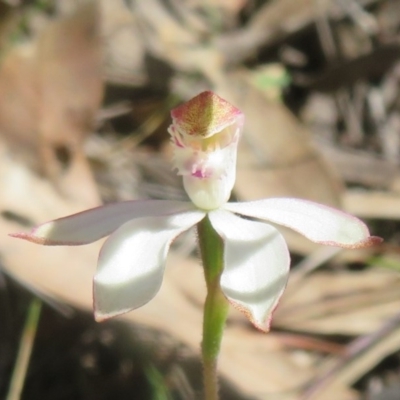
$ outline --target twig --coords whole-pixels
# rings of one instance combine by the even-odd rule
[[[327,386],[330,382],[334,380],[335,376],[351,363],[365,354],[378,344],[385,338],[389,336],[399,329],[400,325],[400,313],[399,313],[390,319],[378,330],[367,335],[362,336],[352,341],[348,346],[344,356],[337,361],[330,369],[320,376],[315,379],[304,391],[301,396],[301,400],[307,400],[311,399]]]

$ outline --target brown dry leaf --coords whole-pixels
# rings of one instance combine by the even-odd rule
[[[181,24],[175,16],[170,13],[168,9],[163,6],[162,2],[155,0],[148,0],[145,2],[136,2],[134,5],[134,13],[141,22],[141,33],[145,38],[145,42],[148,50],[153,56],[169,63],[174,70],[192,73],[196,71],[212,70],[220,66],[222,61],[222,56],[219,52],[212,48],[203,46],[201,43],[204,39],[198,33],[191,30],[185,24]],[[151,14],[147,11],[151,9]],[[190,97],[194,94],[190,92]]]
[[[37,41],[11,50],[6,56],[0,67],[0,131],[13,151],[20,154],[21,158],[36,170],[43,173],[52,180],[63,193],[72,198],[86,196],[87,205],[96,205],[99,201],[82,148],[83,140],[91,131],[96,112],[101,103],[103,87],[101,67],[102,63],[101,44],[99,29],[99,14],[96,2],[89,2],[70,16],[53,22],[46,28]],[[79,193],[77,186],[81,183],[85,193]]]
[[[38,105],[39,99],[39,91],[36,76],[36,69],[34,55],[36,50],[32,45],[28,44],[12,50],[5,55],[0,67],[0,132],[14,152],[18,151],[31,167],[38,169],[37,160],[38,145],[37,130]]]
[[[236,14],[240,12],[249,2],[249,0],[205,0],[207,1],[201,0],[190,0],[189,4],[194,7],[205,8],[217,8],[226,13]]]
[[[83,156],[82,146],[84,138],[90,133],[93,127],[96,112],[100,106],[103,92],[102,71],[102,58],[100,28],[100,16],[97,2],[93,1],[83,5],[71,16],[52,23],[43,33],[39,40],[37,50],[37,60],[39,72],[39,85],[41,92],[41,106],[39,112],[39,124],[38,128],[41,142],[40,149],[47,175],[60,185],[62,189],[72,195],[70,189],[73,182],[87,166]]]
[[[344,207],[347,211],[363,218],[378,218],[392,220],[400,220],[400,194],[393,191],[389,192],[377,191],[365,191],[347,190],[343,196]]]
[[[140,22],[129,9],[127,3],[122,0],[99,0],[101,11],[101,25],[102,35],[104,39],[104,55],[105,73],[107,77],[107,81],[129,85],[140,86],[144,86],[147,80],[147,75],[145,65],[145,50],[143,41],[140,34],[139,25]]]
[[[310,23],[315,17],[315,4],[313,0],[300,0],[296,1],[288,0],[277,0],[263,3],[250,21],[241,29],[225,32],[216,38],[216,46],[223,55],[227,62],[237,64],[241,61],[250,57],[262,46],[266,46],[280,40]]]
[[[400,307],[400,298],[398,294],[400,290],[400,274],[391,270],[372,268],[362,271],[318,272],[308,276],[302,281],[294,281],[292,286],[289,279],[289,285],[274,316],[274,326],[301,331],[328,334],[335,334],[354,335],[368,333],[380,327],[382,323],[395,314]]]
[[[399,314],[397,313],[394,317],[388,320],[377,330],[367,335],[362,336],[352,341],[347,347],[346,351],[340,359],[327,359],[320,365],[320,370],[315,377],[302,394],[301,399],[306,400],[319,400],[321,392],[333,391],[335,386],[340,385],[353,385],[369,372],[386,357],[399,350],[400,329],[399,324]]]
[[[391,189],[396,191],[396,187],[400,181],[400,174],[397,164],[380,158],[374,154],[363,151],[357,151],[344,149],[329,143],[319,141],[317,145],[319,149],[330,161],[336,168],[345,181],[373,188]]]

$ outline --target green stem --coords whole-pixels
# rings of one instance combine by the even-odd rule
[[[223,269],[224,246],[223,241],[212,226],[208,217],[207,217],[198,224],[198,232],[199,244],[204,270],[205,277],[207,288],[207,295],[204,308],[203,333],[202,350],[205,398],[207,400],[219,400],[217,372],[217,361],[220,349],[225,324],[229,307],[228,303],[220,288],[220,279]]]
[[[22,392],[24,383],[35,338],[39,321],[41,310],[41,300],[35,297],[31,302],[29,307],[26,321],[20,341],[19,349],[15,365],[13,371],[10,385],[6,399],[9,400],[19,400]]]

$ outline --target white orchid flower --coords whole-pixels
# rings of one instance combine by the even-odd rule
[[[244,120],[243,114],[236,108],[210,91],[206,91],[172,111],[172,124],[169,130],[174,148],[174,166],[183,177],[184,186],[192,202],[165,201],[161,200],[131,201],[106,205],[43,224],[35,228],[29,233],[17,233],[12,236],[45,245],[81,245],[90,243],[109,235],[100,252],[97,271],[94,278],[94,306],[96,319],[101,320],[121,314],[145,305],[157,294],[162,283],[167,254],[171,243],[178,235],[196,225],[207,216],[215,230],[224,241],[224,267],[220,281],[222,291],[231,304],[243,311],[257,328],[268,332],[272,314],[285,288],[289,273],[290,257],[284,238],[276,228],[268,223],[253,220],[248,217],[289,227],[316,243],[347,248],[357,248],[369,246],[380,242],[380,238],[371,237],[365,224],[356,218],[335,209],[309,201],[291,198],[272,198],[249,202],[235,203],[228,202],[235,180],[237,146]]]

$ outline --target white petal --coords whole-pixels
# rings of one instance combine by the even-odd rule
[[[194,206],[188,202],[169,201],[159,200],[142,200],[138,201],[129,201],[109,204],[88,210],[69,216],[45,223],[36,227],[29,233],[21,233],[10,235],[37,243],[47,245],[80,245],[93,242],[112,233],[116,229],[124,223],[130,220],[140,217],[170,215],[187,211],[193,210]]]
[[[100,253],[97,272],[94,279],[94,301],[96,319],[101,320],[126,312],[144,305],[154,297],[161,286],[167,253],[171,243],[174,238],[201,220],[205,214],[199,210],[182,214],[165,217],[158,217],[140,218],[127,222],[114,232],[106,241]]]
[[[268,332],[272,314],[285,288],[289,273],[290,257],[284,238],[275,228],[267,224],[243,219],[228,212],[220,210],[209,213],[210,221],[218,233],[224,238],[225,246],[224,256],[225,260],[224,270],[221,279],[221,286],[222,290],[229,300],[238,308],[245,313],[256,327]]]
[[[302,234],[312,241],[319,243],[349,248],[364,247],[381,242],[381,238],[371,237],[367,227],[363,222],[356,218],[339,210],[323,205],[306,200],[290,198],[271,198],[257,201],[238,203],[229,203],[224,206],[225,209],[246,216],[267,220],[290,228]]]

